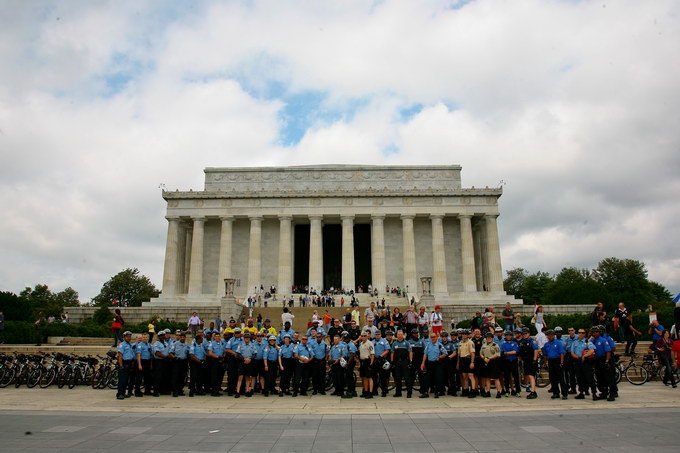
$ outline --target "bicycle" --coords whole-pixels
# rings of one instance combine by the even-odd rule
[[[2,354],[4,355],[0,355],[0,360],[1,364],[0,369],[0,388],[4,388],[11,384],[15,378],[16,372],[15,364],[16,360],[15,356]]]
[[[635,385],[643,385],[649,378],[646,368],[636,363],[636,355],[632,354],[630,360],[626,362],[620,361],[616,364],[615,369],[617,383],[621,382],[621,377],[624,376],[629,383]]]
[[[646,370],[648,374],[648,378],[643,383],[658,377],[661,381],[669,380],[670,377],[665,377],[666,368],[659,360],[656,352],[649,354],[645,354],[643,357],[643,361],[641,365]],[[677,368],[671,368],[671,372],[676,382],[678,382],[678,376],[679,376]]]

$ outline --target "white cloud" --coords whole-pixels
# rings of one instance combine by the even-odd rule
[[[45,281],[56,289],[73,285],[86,299],[96,294],[102,282],[125,266],[136,266],[160,283],[165,232],[164,205],[157,187],[201,189],[203,166],[324,163],[462,163],[464,185],[493,186],[505,179],[500,224],[504,266],[556,271],[567,265],[590,267],[605,256],[631,257],[647,261],[651,277],[680,292],[678,204],[680,158],[677,97],[680,93],[680,29],[677,2],[570,2],[526,0],[511,2],[480,0],[455,10],[443,2],[209,2],[186,6],[130,3],[15,2],[0,13],[0,119],[0,196],[6,218],[0,225],[0,283],[10,291]],[[278,145],[283,124],[279,115],[289,93],[325,92],[324,107],[341,113],[337,120],[314,120],[299,144],[285,148]],[[404,120],[399,110],[422,103],[422,111]],[[282,88],[263,96],[273,83]]]

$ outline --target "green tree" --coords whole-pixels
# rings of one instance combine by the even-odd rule
[[[503,283],[504,289],[508,294],[518,296],[516,297],[521,297],[520,295],[524,284],[528,276],[528,272],[522,268],[514,268],[507,271],[507,276]]]
[[[580,269],[573,267],[564,268],[554,277],[552,285],[545,295],[544,304],[595,304],[598,302],[609,303],[609,294],[603,286],[592,278],[592,273],[586,269]]]
[[[666,287],[659,283],[654,281],[650,281],[650,290],[654,299],[657,303],[666,304],[670,304],[673,298],[673,295]]]
[[[55,294],[54,295],[55,300],[63,307],[74,307],[79,306],[79,295],[77,291],[70,287],[68,287],[62,291]]]
[[[521,289],[521,297],[524,301],[524,303],[531,304],[544,304],[546,300],[545,296],[552,286],[553,285],[553,281],[550,275],[546,272],[539,272],[541,271],[528,275]]]
[[[47,317],[51,315],[57,317],[63,312],[64,307],[77,306],[79,303],[78,299],[79,295],[73,288],[69,287],[62,291],[54,294],[47,285],[41,284],[36,284],[33,288],[27,287],[20,293],[21,297],[28,302],[32,309],[34,317],[38,315],[38,313],[42,313]]]
[[[0,292],[0,311],[3,312],[6,321],[19,321],[34,322],[34,317],[32,308],[28,300],[10,292]]]
[[[644,308],[649,304],[654,302],[654,298],[645,265],[640,261],[629,259],[622,259],[611,257],[601,260],[598,264],[597,268],[593,270],[593,276],[594,280],[602,284],[609,294],[611,303],[608,309],[611,310],[619,302],[624,302],[626,306],[633,309]]]
[[[137,268],[133,269],[129,268],[120,272],[104,283],[99,294],[93,298],[97,305],[111,306],[115,299],[120,305],[135,306],[141,306],[142,302],[150,300],[151,297],[156,297],[160,294],[159,290],[155,287],[148,277],[140,274]]]

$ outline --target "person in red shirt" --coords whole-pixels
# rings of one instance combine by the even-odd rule
[[[680,368],[680,340],[674,342],[672,348],[673,358],[675,362],[675,369]]]

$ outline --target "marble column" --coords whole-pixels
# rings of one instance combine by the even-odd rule
[[[310,230],[309,283],[309,287],[319,292],[323,289],[323,248],[322,225],[323,216],[319,215],[310,215]]]
[[[463,292],[477,292],[477,283],[475,273],[475,269],[474,248],[471,223],[471,215],[459,215],[461,238],[461,250],[463,282]]]
[[[178,249],[177,274],[175,293],[178,294],[186,294],[187,288],[186,276],[188,271],[188,267],[186,255],[187,249],[187,229],[180,220],[178,232],[178,241],[177,245]]]
[[[414,220],[414,215],[401,215],[402,225],[403,247],[403,267],[404,289],[413,294],[417,294],[416,252],[415,251]]]
[[[478,223],[472,227],[474,250],[475,269],[476,283],[477,291],[484,291],[483,256],[483,252],[482,229]]]
[[[432,224],[432,243],[433,265],[433,293],[437,296],[448,296],[448,291],[444,243],[443,220],[443,215],[431,215],[430,217]]]
[[[225,296],[225,278],[233,278],[232,271],[232,236],[234,218],[231,216],[220,216],[221,223],[220,246],[219,252],[216,294],[220,296]]]
[[[494,292],[503,292],[503,282],[499,240],[498,236],[497,221],[498,215],[485,215],[486,233],[486,258],[489,280],[489,291]]]
[[[192,245],[193,229],[193,225],[186,224],[184,231],[184,241],[185,245],[184,256],[184,264],[183,287],[183,293],[188,293],[190,273],[191,271],[191,257]]]
[[[164,266],[163,281],[162,292],[163,296],[171,296],[177,293],[178,261],[178,244],[179,222],[179,217],[173,217],[169,216],[165,218],[168,220],[168,228],[166,244],[166,248]]]
[[[251,295],[258,291],[262,283],[261,280],[261,250],[262,228],[262,217],[257,216],[253,216],[248,218],[250,219],[250,226],[249,249],[247,289],[246,294]]]
[[[346,291],[352,290],[356,290],[355,283],[354,243],[354,236],[353,232],[354,224],[354,215],[350,216],[342,216],[342,261],[341,284],[342,288]]]
[[[386,287],[385,249],[384,226],[384,215],[371,215],[372,225],[372,236],[371,240],[372,258],[372,281],[374,290],[377,288],[380,294],[384,294]]]
[[[292,287],[292,216],[279,216],[280,227],[279,242],[278,269],[278,274],[277,293],[284,295],[290,294]]]
[[[191,295],[199,295],[203,293],[203,251],[205,217],[196,216],[198,217],[192,217],[193,223],[193,228],[192,243],[189,282],[189,286],[188,293]]]

